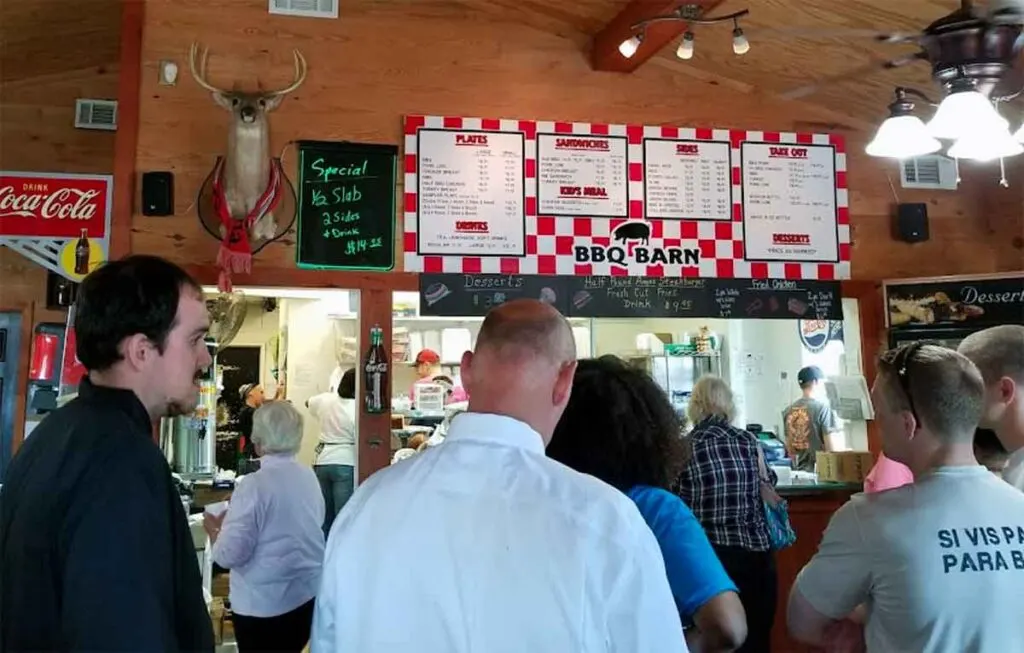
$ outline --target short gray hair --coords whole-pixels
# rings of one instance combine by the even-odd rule
[[[730,423],[736,418],[736,410],[733,393],[729,385],[719,377],[711,375],[706,375],[699,378],[693,388],[687,410],[688,417],[694,425],[709,417],[716,417]]]
[[[958,351],[972,361],[979,369],[988,387],[1004,377],[1009,377],[1019,384],[1024,384],[1024,325],[1002,325],[993,327],[971,334],[960,343]]]
[[[301,446],[303,435],[303,415],[288,401],[270,401],[265,403],[254,412],[253,419],[252,440],[266,454],[296,454]]]

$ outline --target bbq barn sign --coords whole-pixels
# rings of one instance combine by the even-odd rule
[[[50,270],[76,281],[108,258],[113,178],[106,175],[88,175],[0,171],[0,245],[5,245]]]

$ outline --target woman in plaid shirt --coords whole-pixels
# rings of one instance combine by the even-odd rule
[[[727,573],[737,586],[747,616],[748,636],[745,644],[737,651],[762,653],[770,651],[770,636],[776,609],[777,577],[761,495],[757,439],[748,432],[732,425],[736,413],[732,390],[721,378],[705,375],[694,385],[687,413],[694,427],[689,436],[692,456],[677,482],[676,492],[689,506],[702,526]],[[778,480],[774,472],[768,467],[769,481],[773,486]]]

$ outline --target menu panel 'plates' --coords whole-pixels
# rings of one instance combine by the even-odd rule
[[[835,155],[834,147],[829,145],[790,145],[774,143],[744,142],[740,144],[742,176],[744,241],[745,259],[755,261],[834,262],[839,261]]]
[[[430,129],[425,128],[418,131],[418,210],[417,251],[421,255],[472,256],[525,256],[524,135],[520,133],[486,131]]]

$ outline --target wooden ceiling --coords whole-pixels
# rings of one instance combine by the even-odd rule
[[[960,6],[959,0],[756,0],[692,1],[715,6],[708,14],[712,16],[750,8],[750,14],[740,22],[752,46],[748,54],[736,57],[731,50],[731,23],[695,27],[695,55],[690,61],[680,61],[673,55],[679,39],[674,37],[646,65],[665,66],[696,82],[717,84],[755,96],[763,94],[779,96],[819,79],[841,77],[800,101],[825,109],[839,121],[854,127],[877,124],[886,116],[895,85],[913,86],[936,97],[938,90],[932,83],[928,64],[921,61],[895,70],[881,70],[881,62],[914,52],[913,46],[880,44],[868,37],[868,32],[915,32]],[[538,0],[462,0],[483,14],[503,12],[511,18],[572,38],[584,38],[587,50],[592,39],[627,6],[646,5],[651,16],[684,3],[661,0],[564,0],[556,4]],[[879,69],[863,72],[874,63]]]

